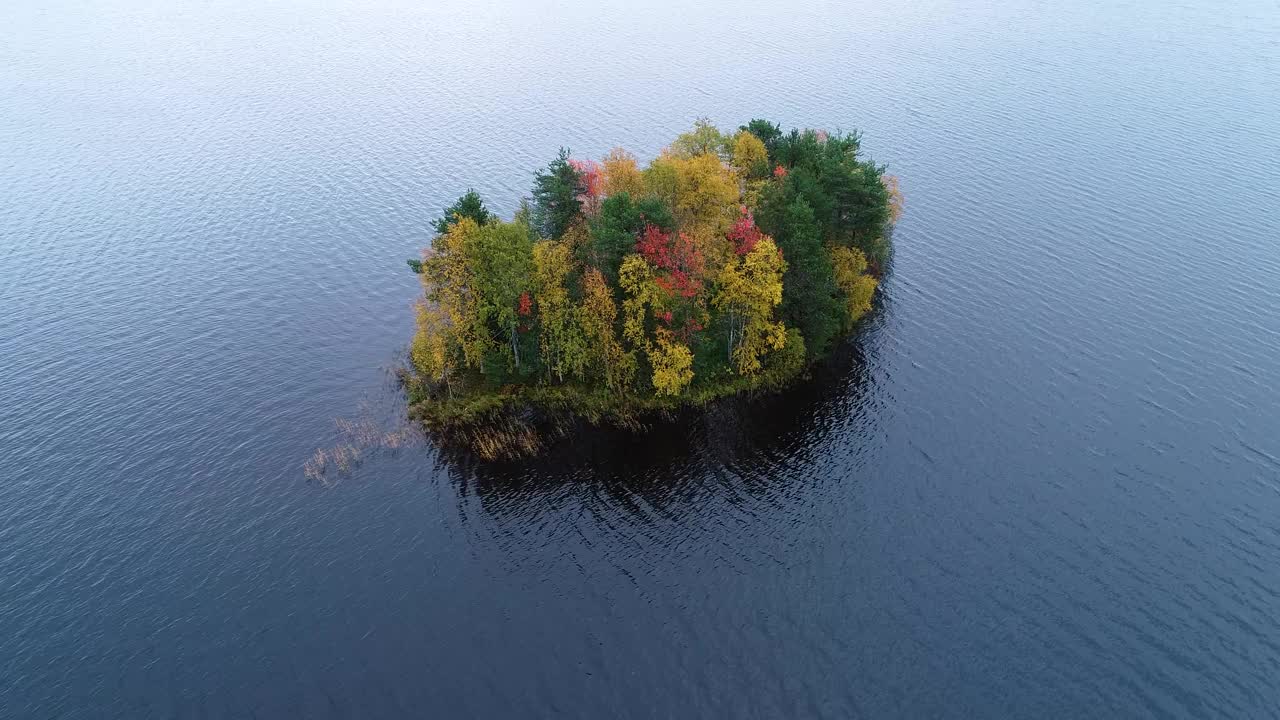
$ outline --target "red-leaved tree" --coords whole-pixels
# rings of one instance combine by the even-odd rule
[[[742,256],[751,252],[764,234],[755,225],[753,215],[749,208],[745,205],[740,207],[740,216],[728,232],[726,236],[733,244],[736,254]]]
[[[636,246],[637,252],[659,271],[655,279],[659,286],[670,295],[687,299],[695,298],[702,291],[705,269],[705,257],[693,239],[685,233],[668,233],[653,225],[647,225]]]
[[[570,166],[578,173],[580,185],[578,199],[583,205],[584,210],[590,213],[595,213],[599,208],[603,190],[604,176],[600,165],[596,161],[586,160],[568,159]]]

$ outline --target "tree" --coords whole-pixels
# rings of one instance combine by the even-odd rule
[[[753,214],[749,208],[745,205],[740,208],[740,216],[725,236],[733,243],[735,254],[740,255],[745,255],[752,251],[763,235],[755,223]]]
[[[686,158],[672,158],[667,160],[675,174],[675,201],[674,208],[679,225],[689,229],[704,227],[719,231],[724,229],[736,214],[739,204],[739,184],[732,171],[715,155],[704,154]]]
[[[705,154],[710,154],[719,157],[727,154],[729,150],[729,140],[706,118],[700,118],[695,121],[693,129],[678,136],[670,145],[670,153],[678,157],[689,158]]]
[[[532,224],[543,238],[559,238],[582,210],[581,196],[584,191],[579,173],[569,161],[569,150],[562,148],[556,160],[552,161],[545,170],[536,174],[532,196],[533,201]]]
[[[636,245],[636,251],[658,271],[655,281],[669,296],[687,299],[694,298],[702,290],[705,261],[703,254],[694,241],[684,232],[668,233],[653,225],[648,225]]]
[[[783,298],[780,313],[786,325],[799,329],[810,353],[815,357],[824,354],[844,323],[843,308],[836,296],[838,291],[834,279],[831,257],[823,243],[822,230],[805,198],[797,196],[788,203],[788,197],[781,193],[770,193],[762,203],[758,217],[763,229],[772,235],[787,261],[787,268],[783,280]]]
[[[888,197],[889,215],[889,223],[896,224],[903,214],[905,204],[904,197],[899,187],[899,181],[896,176],[887,174],[882,174],[880,179],[885,188]]]
[[[667,230],[674,228],[675,223],[669,208],[656,198],[642,198],[637,203],[627,191],[606,197],[599,212],[591,221],[589,245],[577,254],[583,263],[601,270],[610,284],[616,284],[619,267],[624,256],[634,250],[637,239],[647,224]]]
[[[451,396],[453,390],[450,383],[452,368],[451,347],[457,343],[451,336],[451,330],[448,316],[438,304],[423,301],[416,305],[415,312],[417,329],[410,348],[410,359],[419,375],[432,382],[442,384]]]
[[[518,372],[522,369],[519,304],[521,296],[531,289],[530,278],[533,268],[532,248],[533,242],[526,227],[517,223],[492,222],[478,228],[471,241],[466,246],[468,264],[472,269],[478,314],[483,321],[505,340],[503,353],[510,368]]]
[[[848,323],[855,323],[871,309],[874,295],[878,283],[875,277],[865,274],[868,265],[866,256],[859,249],[838,246],[831,249],[835,280],[845,297]]]
[[[657,199],[668,207],[675,209],[678,192],[678,178],[673,156],[664,154],[654,159],[642,173],[642,179],[644,187],[644,195]]]
[[[604,178],[603,171],[600,165],[594,161],[570,159],[568,162],[578,175],[578,193],[577,198],[582,205],[583,210],[592,215],[598,211],[604,188]]]
[[[623,303],[623,338],[628,341],[633,348],[649,351],[650,343],[647,332],[648,318],[654,314],[663,310],[664,294],[655,281],[653,267],[640,255],[632,254],[623,259],[619,273],[619,284],[625,295]]]
[[[587,348],[577,309],[573,306],[567,286],[569,276],[574,270],[573,256],[568,245],[562,241],[543,240],[534,244],[532,250],[533,269],[533,296],[536,300],[537,312],[540,323],[540,344],[543,362],[561,383],[567,375],[582,378],[586,368]]]
[[[475,244],[481,228],[471,217],[461,217],[437,238],[424,254],[421,277],[426,299],[437,305],[447,320],[444,324],[451,328],[451,341],[457,345],[466,367],[480,368],[486,353],[491,350],[493,342],[480,309],[481,299],[476,269],[470,258],[475,254],[470,247]]]
[[[740,127],[741,131],[749,132],[761,140],[768,152],[771,164],[776,164],[773,160],[774,148],[782,133],[778,125],[769,121],[761,119],[753,119],[746,125]]]
[[[745,131],[739,131],[734,138],[732,146],[732,164],[742,176],[751,179],[766,177],[770,172],[768,151],[762,140],[752,133]]]
[[[582,329],[589,369],[598,368],[607,391],[615,394],[624,393],[629,385],[635,370],[634,354],[624,350],[616,335],[617,308],[612,293],[600,271],[593,268],[586,271],[583,277],[583,299],[578,311],[579,323]]]
[[[786,327],[773,319],[774,309],[782,302],[783,280],[786,264],[771,238],[763,237],[756,244],[755,248],[737,262],[726,264],[719,277],[719,290],[713,301],[714,306],[724,314],[729,327],[726,352],[739,374],[746,375],[754,373],[762,367],[761,359],[768,351],[783,349],[787,340]]]
[[[688,347],[676,340],[670,331],[659,329],[649,354],[650,363],[653,369],[652,382],[656,395],[679,396],[691,382],[694,376],[692,368],[693,356]]]
[[[606,196],[614,196],[625,192],[635,198],[639,198],[643,194],[644,188],[642,176],[634,156],[620,148],[615,148],[603,159],[603,191]]]
[[[443,234],[447,232],[449,227],[460,218],[469,218],[482,225],[494,219],[494,215],[487,210],[479,194],[473,189],[469,189],[454,204],[444,210],[442,217],[433,221],[432,225],[437,234]]]

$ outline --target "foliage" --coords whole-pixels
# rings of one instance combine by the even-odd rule
[[[447,332],[446,343],[455,348],[465,366],[474,369],[480,369],[485,354],[493,344],[492,335],[480,313],[476,269],[468,260],[469,248],[475,241],[481,227],[473,219],[464,217],[448,227],[447,232],[437,236],[432,246],[424,255],[421,277],[427,301],[438,305],[446,320],[439,325]],[[425,329],[419,325],[419,333]]]
[[[880,179],[888,195],[889,217],[890,224],[895,224],[901,217],[904,211],[905,205],[905,199],[899,187],[899,180],[895,175],[883,174]]]
[[[788,262],[783,281],[784,288],[781,314],[785,323],[800,330],[811,355],[818,356],[824,355],[845,323],[843,306],[836,297],[838,292],[833,273],[831,252],[823,245],[821,228],[812,209],[802,196],[789,201],[786,194],[775,190],[767,193],[762,200],[758,217],[765,230],[771,234]]]
[[[774,158],[774,148],[778,140],[782,135],[782,131],[778,125],[767,120],[759,119],[753,119],[746,125],[740,127],[740,131],[748,132],[759,138],[766,148],[770,159]]]
[[[647,225],[670,231],[676,225],[669,208],[660,200],[649,197],[634,201],[631,195],[626,191],[608,197],[603,201],[600,211],[590,222],[590,240],[578,254],[582,263],[600,270],[611,284],[616,284],[618,269],[624,256],[634,250],[638,238]]]
[[[669,149],[672,155],[679,157],[688,158],[706,154],[710,154],[719,156],[727,153],[730,147],[730,140],[706,118],[700,118],[695,121],[694,129],[680,135],[672,142]]]
[[[569,159],[569,165],[577,174],[577,199],[586,213],[593,214],[598,211],[604,185],[604,176],[602,168],[598,163],[588,160]]]
[[[743,130],[738,132],[734,139],[732,149],[732,164],[742,176],[753,179],[765,177],[770,173],[769,156],[768,151],[763,141],[758,137],[750,132]]]
[[[718,228],[730,222],[739,206],[739,188],[736,176],[716,155],[702,154],[687,158],[679,157],[671,158],[667,161],[673,169],[675,178],[674,208],[677,220],[683,226],[693,228],[703,227]]]
[[[663,396],[679,396],[693,379],[692,363],[693,357],[688,347],[676,340],[672,333],[664,329],[659,329],[649,356],[653,369],[652,383],[656,394]]]
[[[418,372],[432,381],[447,385],[451,368],[450,337],[447,316],[436,303],[419,302],[416,307],[416,323],[417,329],[410,350],[411,359]]]
[[[536,174],[532,194],[532,225],[544,238],[559,238],[582,211],[581,196],[586,192],[579,173],[569,161],[569,150],[562,148],[557,159],[551,162],[546,169]]]
[[[642,196],[644,189],[643,180],[635,156],[620,148],[615,148],[601,161],[604,175],[603,186],[603,191],[606,196],[612,197],[624,193],[634,197]]]
[[[718,292],[713,303],[715,307],[725,313],[729,329],[727,345],[728,355],[741,375],[753,373],[761,369],[761,359],[768,351],[781,349],[786,343],[786,328],[781,322],[774,321],[774,309],[782,302],[783,276],[786,265],[781,253],[770,238],[763,236],[740,261],[726,264],[720,275]]]
[[[865,274],[867,259],[860,249],[854,248],[837,247],[832,249],[832,258],[836,283],[845,295],[847,319],[851,323],[857,321],[871,309],[873,296],[878,283],[877,279],[873,276]]]
[[[752,251],[763,235],[755,223],[752,211],[745,205],[740,208],[740,216],[727,233],[727,238],[733,243],[735,255],[746,255]]]
[[[543,240],[533,245],[533,282],[540,328],[540,335],[542,358],[549,372],[562,382],[567,375],[582,379],[586,370],[587,354],[586,338],[579,321],[579,313],[571,301],[568,285],[569,278],[574,269],[573,257],[569,247],[564,241]],[[525,308],[524,301],[528,296],[523,294],[521,308]],[[531,314],[522,310],[521,315]]]
[[[461,218],[469,218],[482,225],[496,218],[487,210],[479,194],[473,189],[469,189],[454,204],[444,210],[443,215],[432,224],[437,234],[441,234],[447,232],[449,226]]]
[[[533,243],[526,227],[516,223],[492,222],[479,227],[472,240],[466,247],[467,262],[473,268],[474,288],[477,301],[475,305],[479,323],[497,328],[497,334],[505,341],[499,354],[510,369],[517,371],[522,369],[520,334],[521,320],[518,314],[520,298],[530,289],[529,282],[533,267],[532,247]]]
[[[421,261],[412,261],[424,288],[410,350],[409,393],[417,416],[436,427],[467,428],[474,443],[495,448],[495,433],[477,431],[477,422],[506,426],[520,448],[536,446],[518,414],[525,408],[553,409],[591,419],[627,423],[638,413],[674,408],[748,390],[780,388],[829,350],[837,336],[868,313],[888,255],[890,230],[904,207],[896,180],[861,155],[858,135],[805,130],[785,134],[773,123],[755,119],[728,137],[703,119],[644,168],[625,150],[615,149],[599,162],[572,158],[566,149],[535,177],[531,196],[507,223],[495,217],[473,190],[462,196],[433,225],[436,235]]]
[[[585,273],[583,279],[583,297],[581,306],[577,308],[579,321],[585,346],[587,368],[594,370],[608,392],[612,394],[626,393],[635,370],[635,354],[625,351],[615,332],[617,309],[612,293],[599,270],[592,268]]]

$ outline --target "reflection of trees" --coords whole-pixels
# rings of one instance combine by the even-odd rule
[[[462,496],[474,495],[488,512],[500,515],[537,515],[538,509],[580,500],[591,508],[601,501],[637,514],[658,513],[672,518],[696,508],[701,495],[719,488],[718,494],[767,494],[817,459],[835,436],[862,433],[872,365],[865,349],[873,346],[877,330],[873,326],[814,368],[810,376],[778,394],[724,400],[704,409],[685,411],[669,422],[654,422],[643,432],[582,426],[535,458],[504,462],[486,462],[460,447],[444,447],[440,452],[445,468]]]

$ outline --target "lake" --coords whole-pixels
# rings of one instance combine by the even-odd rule
[[[300,0],[267,3],[43,0],[0,7],[0,715],[16,718],[783,717],[1266,717],[1280,712],[1280,11],[1273,0],[1227,2],[919,0],[885,2],[529,3]],[[865,150],[899,176],[907,201],[892,269],[869,327],[791,393],[689,417],[645,435],[587,433],[537,461],[491,466],[417,442],[365,453],[349,473],[315,482],[302,471],[314,451],[345,441],[335,418],[394,432],[404,404],[389,375],[411,337],[417,281],[404,264],[430,241],[429,221],[471,185],[505,216],[561,145],[593,158],[620,144],[646,160],[701,115],[728,129],[760,116],[791,126],[862,130]]]

